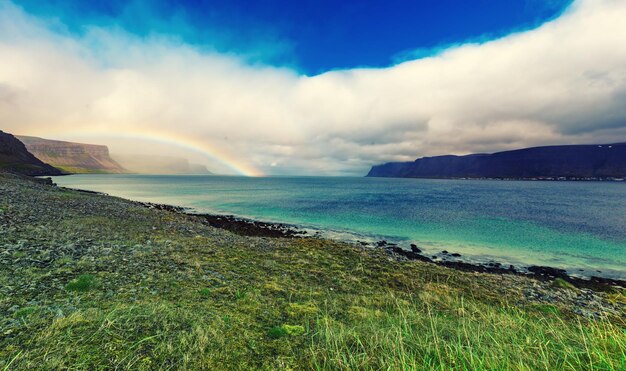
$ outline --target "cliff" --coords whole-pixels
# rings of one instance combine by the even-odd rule
[[[54,175],[62,175],[61,171],[43,162],[28,151],[24,144],[13,135],[0,131],[0,171],[6,171],[20,174],[33,176]]]
[[[420,158],[412,162],[395,162],[373,166],[367,176],[372,177],[450,178],[515,178],[519,179],[542,178],[565,178],[569,179],[584,178],[626,178],[626,143],[605,145],[572,145],[537,147],[487,154],[475,154],[463,156],[450,155]]]
[[[110,157],[108,147],[101,145],[95,145],[52,140],[26,136],[18,136],[17,138],[25,144],[27,149],[39,159],[69,173],[126,173],[125,169]]]

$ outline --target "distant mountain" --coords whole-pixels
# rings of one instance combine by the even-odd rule
[[[538,147],[507,151],[490,154],[475,154],[463,156],[450,155],[420,158],[412,162],[393,162],[372,167],[367,176],[372,177],[442,178],[514,178],[519,179],[542,178],[626,178],[626,143],[604,145],[567,145]]]
[[[24,144],[13,135],[0,131],[0,171],[7,171],[32,176],[55,175],[62,175],[61,171],[43,162],[28,151]]]
[[[208,175],[213,174],[203,165],[191,163],[187,160],[188,159],[170,156],[158,156],[135,154],[113,154],[112,156],[127,169],[132,173],[147,174],[182,175],[182,174],[197,175]]]
[[[207,175],[213,175],[213,173],[207,169],[205,165],[193,163],[189,163],[190,173],[190,174]]]
[[[88,173],[123,173],[127,172],[124,168],[110,157],[108,147],[103,145],[96,145],[53,140],[27,136],[17,136],[17,138],[23,142],[28,150],[39,159],[56,167],[66,172],[79,174]]]

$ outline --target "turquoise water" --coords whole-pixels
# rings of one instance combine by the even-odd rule
[[[431,255],[444,249],[462,254],[462,259],[472,261],[496,261],[521,265],[537,264],[565,268],[572,274],[605,276],[626,279],[626,184],[614,182],[538,182],[364,178],[288,177],[258,178],[207,176],[85,175],[75,175],[53,179],[61,186],[97,191],[135,200],[172,204],[191,208],[197,212],[220,213],[297,225],[328,237],[374,241],[382,239],[396,242],[405,247],[414,242]]]

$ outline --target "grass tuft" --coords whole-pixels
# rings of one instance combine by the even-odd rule
[[[93,289],[97,286],[98,282],[95,276],[90,274],[81,275],[67,283],[65,287],[67,291],[85,292]]]
[[[198,294],[199,292],[200,296],[205,297],[205,298],[210,297],[211,293],[211,290],[208,288],[202,288],[198,290]]]
[[[577,288],[569,282],[561,278],[557,278],[552,281],[551,286],[555,288],[565,289],[574,290]]]
[[[299,325],[293,325],[283,324],[283,325],[270,328],[267,333],[269,337],[273,339],[277,339],[289,336],[293,336],[295,337],[303,335],[307,332],[304,327]]]
[[[277,326],[270,328],[267,333],[268,336],[273,339],[278,339],[287,336],[288,334],[287,330],[282,326]]]

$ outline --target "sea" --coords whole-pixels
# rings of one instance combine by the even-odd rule
[[[382,240],[407,248],[414,243],[429,256],[449,259],[452,253],[460,253],[460,260],[476,263],[498,262],[523,267],[539,265],[566,269],[572,275],[586,277],[593,275],[626,280],[626,182],[454,180],[342,177],[267,177],[144,175],[73,175],[52,178],[60,186],[100,192],[133,200],[182,206],[196,213],[226,214],[263,221],[284,223],[301,229],[312,235],[335,239],[373,243]]]

